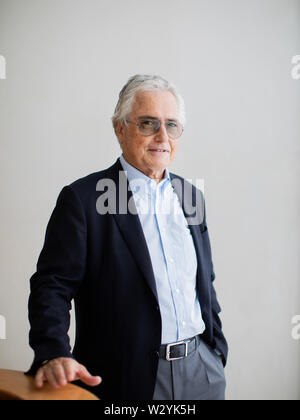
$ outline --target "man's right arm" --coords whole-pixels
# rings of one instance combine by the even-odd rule
[[[86,223],[84,210],[80,200],[72,188],[68,186],[61,191],[47,227],[44,245],[38,260],[37,269],[30,281],[31,287],[31,293],[29,299],[29,319],[31,327],[29,337],[31,346],[35,354],[35,359],[28,373],[36,376],[36,384],[40,386],[46,380],[54,385],[65,382],[59,380],[65,371],[65,380],[69,377],[80,378],[88,377],[88,373],[83,366],[78,364],[72,357],[68,333],[70,322],[71,301],[75,297],[85,275],[86,253]],[[43,361],[50,361],[43,365]]]

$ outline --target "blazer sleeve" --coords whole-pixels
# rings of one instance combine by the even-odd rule
[[[28,304],[30,325],[29,342],[35,353],[34,361],[28,374],[34,374],[44,361],[59,357],[72,357],[68,333],[70,322],[71,301],[76,295],[85,275],[86,259],[86,224],[85,213],[81,202],[70,185],[63,188],[57,200],[56,206],[52,214],[47,227],[44,244],[37,263],[37,269],[30,280],[31,291]]]
[[[211,278],[211,300],[213,320],[213,333],[215,345],[216,352],[222,354],[223,364],[226,365],[227,358],[228,352],[228,346],[224,335],[222,329],[222,323],[219,315],[221,311],[221,308],[219,304],[214,286],[214,281],[216,277],[215,275],[212,257],[211,257],[209,262],[210,266]],[[209,255],[212,256],[210,241],[209,236],[206,219],[206,208],[204,199],[203,197],[203,201],[204,215],[203,222],[201,230],[203,231],[207,231],[206,239],[207,241],[207,246],[209,250]]]

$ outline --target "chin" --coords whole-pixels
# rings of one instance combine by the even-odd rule
[[[170,160],[169,159],[165,159],[161,158],[159,159],[154,160],[156,161],[152,161],[152,165],[158,169],[162,169],[162,170],[166,168],[166,165],[167,167],[170,163]]]
[[[170,160],[170,155],[168,154],[162,154],[162,155],[155,157],[152,159],[153,161],[162,162],[162,161],[165,162],[169,162]]]

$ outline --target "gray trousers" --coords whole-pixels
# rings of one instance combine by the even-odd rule
[[[170,361],[160,358],[159,363],[153,400],[224,400],[226,383],[222,361],[218,355],[201,339],[197,337],[198,345],[195,351],[189,354],[186,358]]]

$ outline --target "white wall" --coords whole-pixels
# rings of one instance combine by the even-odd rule
[[[6,58],[7,78],[0,81],[0,126],[1,146],[0,179],[1,204],[0,209],[0,314],[6,317],[7,340],[0,340],[0,368],[27,369],[33,356],[28,344],[27,302],[30,278],[44,239],[45,228],[59,192],[63,186],[82,176],[112,164],[120,153],[110,122],[119,90],[131,75],[138,73],[158,73],[175,83],[186,100],[188,123],[172,170],[188,178],[204,178],[209,226],[214,257],[217,293],[223,310],[222,317],[230,348],[227,371],[228,399],[300,399],[300,341],[291,338],[291,318],[300,312],[299,261],[300,159],[300,81],[291,78],[291,58],[300,53],[300,0],[154,0],[150,2],[141,0],[0,0],[0,54]]]

